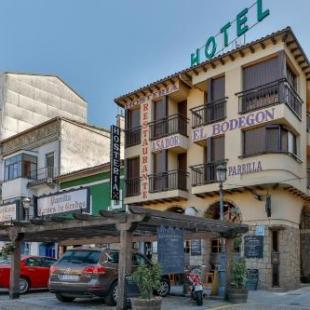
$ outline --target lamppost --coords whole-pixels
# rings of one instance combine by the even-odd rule
[[[22,200],[22,204],[25,211],[25,220],[28,221],[29,221],[29,212],[31,204],[31,198],[27,197],[26,197]]]
[[[220,258],[220,269],[218,270],[219,274],[219,296],[223,298],[225,298],[226,290],[226,260],[225,249],[224,240],[222,237],[220,240],[221,249]],[[221,164],[216,167],[216,172],[217,180],[219,183],[220,206],[220,220],[224,222],[224,201],[223,184],[226,180],[226,174],[227,170],[226,165],[222,164]]]

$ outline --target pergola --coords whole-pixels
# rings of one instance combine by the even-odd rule
[[[227,283],[229,282],[232,248],[232,239],[238,235],[248,232],[248,226],[243,224],[233,224],[220,221],[170,212],[154,210],[131,206],[127,212],[119,212],[115,213],[102,210],[98,216],[94,216],[87,214],[81,214],[75,213],[72,218],[61,216],[56,216],[32,219],[28,222],[13,222],[10,226],[6,225],[0,225],[0,240],[14,242],[14,248],[11,263],[10,290],[10,298],[19,298],[19,284],[21,249],[21,242],[53,242],[72,241],[82,239],[87,239],[91,244],[95,237],[103,243],[120,243],[118,285],[118,300],[117,309],[120,310],[126,309],[125,283],[126,275],[131,273],[131,243],[137,241],[145,241],[156,240],[157,228],[161,226],[168,226],[183,229],[184,233],[185,239],[192,239],[199,238],[204,239],[210,237],[225,237],[226,256]]]

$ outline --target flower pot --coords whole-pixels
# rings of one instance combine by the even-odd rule
[[[161,297],[155,297],[151,299],[133,298],[131,298],[132,309],[135,310],[160,310],[162,301]]]
[[[248,289],[244,288],[237,288],[231,287],[227,289],[227,298],[229,302],[234,303],[246,303],[248,298]]]

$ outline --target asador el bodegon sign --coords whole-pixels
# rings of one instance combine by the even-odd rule
[[[257,24],[265,19],[270,13],[269,9],[263,9],[263,0],[257,0],[254,4],[249,7],[244,9],[237,14],[235,20],[227,22],[224,26],[222,26],[218,34],[209,37],[206,42],[201,48],[197,48],[195,52],[191,54],[191,66],[198,65],[203,58],[208,60],[212,58],[217,54],[222,51],[234,42],[240,37],[246,34],[246,32]],[[248,14],[250,10],[256,6],[256,21],[253,20],[251,25],[248,24]],[[235,23],[235,28],[236,34],[231,40],[229,32]],[[217,40],[221,36],[222,41]]]

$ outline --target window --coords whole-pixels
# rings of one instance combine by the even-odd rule
[[[81,250],[79,251],[67,251],[59,262],[64,263],[85,264],[98,264],[101,253],[100,251],[95,251]]]
[[[43,266],[42,265],[42,263],[41,258],[35,257],[30,257],[32,258],[28,258],[25,263],[26,266],[37,267]]]
[[[50,178],[53,178],[54,176],[54,152],[52,152],[47,154],[46,155],[46,166],[47,172],[46,170],[47,175],[46,176]]]
[[[297,139],[295,134],[294,134],[284,127],[280,125],[267,125],[269,126],[261,127],[249,130],[243,132],[243,155],[248,156],[263,153],[280,152],[293,154],[293,155],[297,156]]]
[[[12,180],[21,177],[35,179],[37,175],[37,157],[26,154],[21,154],[5,159],[5,181],[10,180]]]
[[[140,126],[140,109],[137,109],[133,110],[128,110],[127,119],[127,129],[132,129],[137,127]]]
[[[287,65],[286,76],[287,74],[287,79],[290,85],[296,90],[297,90],[297,79],[296,75],[291,68]]]
[[[141,266],[148,265],[148,263],[145,258],[146,257],[142,257],[144,256],[138,254],[134,254],[132,258],[133,260],[133,264],[137,266]]]

